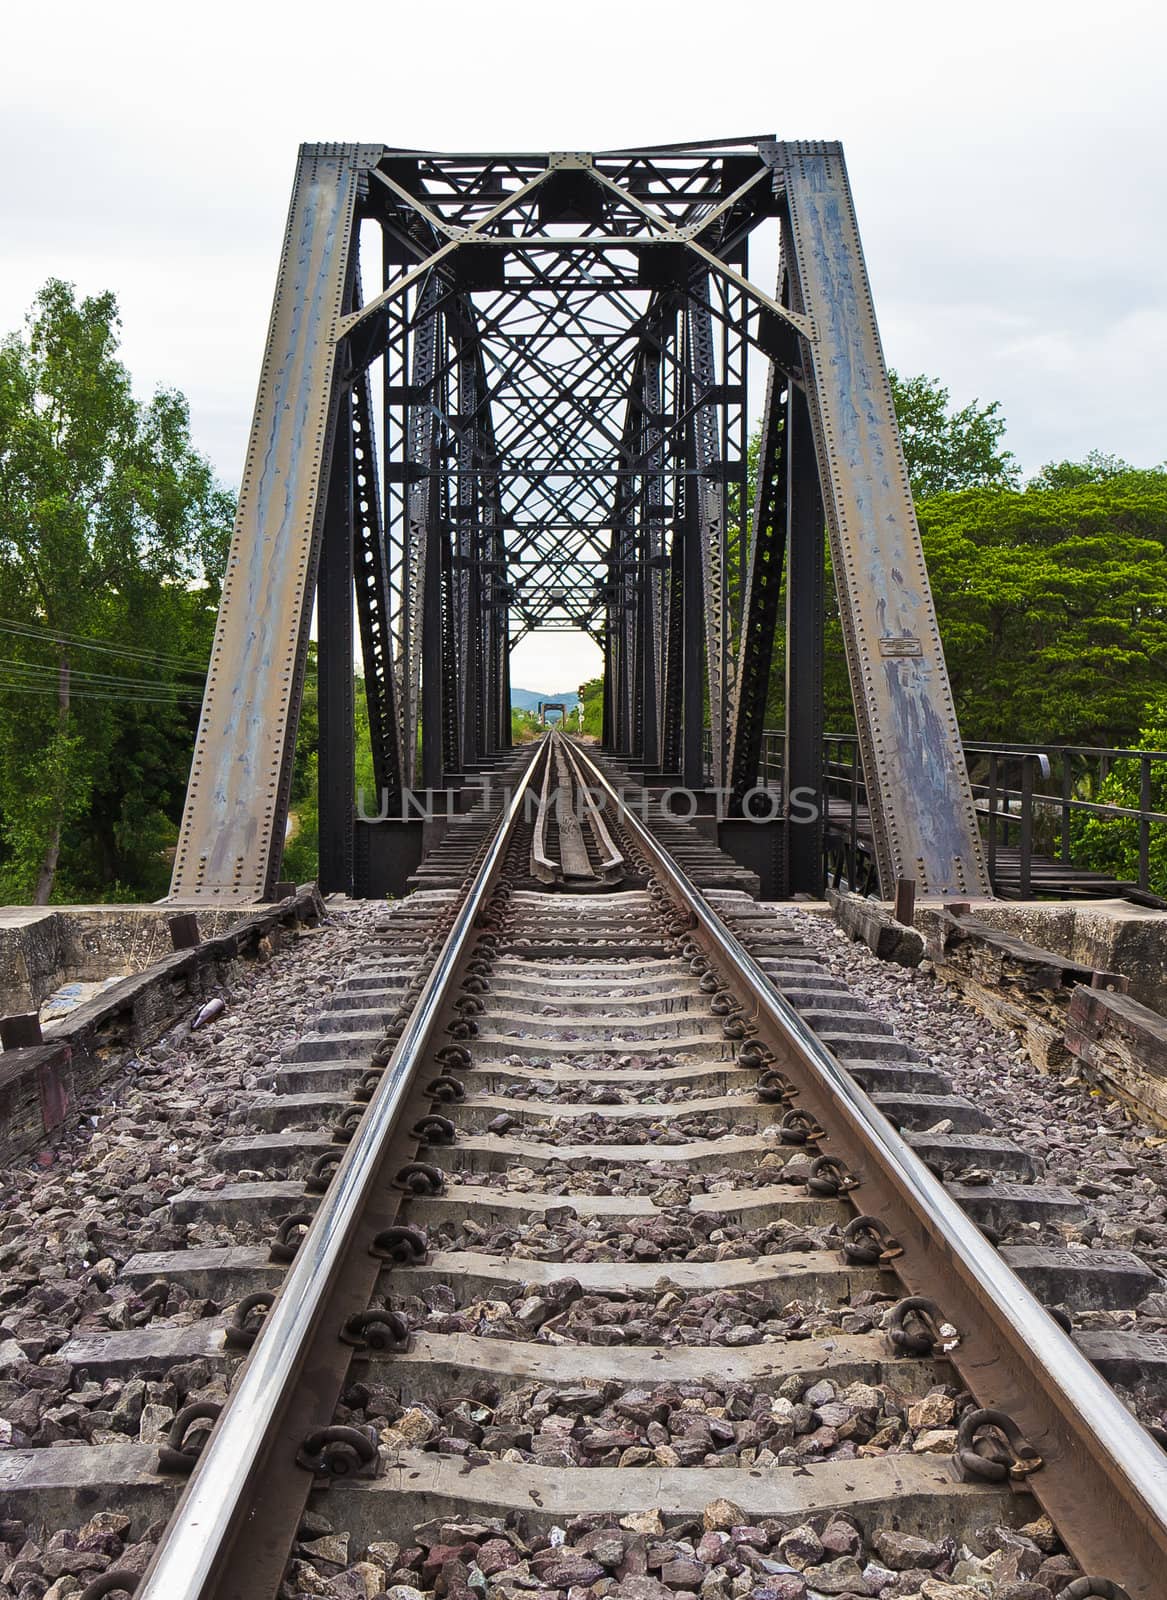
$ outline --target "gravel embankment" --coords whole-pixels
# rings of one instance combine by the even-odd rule
[[[1040,1162],[1043,1181],[1065,1187],[1083,1202],[1087,1214],[1080,1222],[1060,1223],[1054,1243],[1136,1253],[1164,1280],[1164,1291],[1151,1294],[1140,1305],[1137,1318],[1126,1312],[1084,1312],[1075,1319],[1081,1327],[1136,1326],[1145,1331],[1167,1330],[1167,1134],[1072,1071],[1059,1076],[1042,1073],[1029,1058],[1018,1035],[997,1028],[936,977],[930,962],[911,970],[880,961],[826,917],[783,908],[783,915],[821,956],[827,969],[841,978],[926,1058],[926,1064],[950,1076],[954,1088],[991,1116],[997,1133],[1010,1137]],[[1013,1230],[1012,1242],[1037,1242],[1042,1231],[1033,1225]],[[1139,1413],[1151,1421],[1147,1411],[1145,1399]]]
[[[220,1398],[221,1379],[210,1380],[204,1364],[194,1363],[181,1384],[87,1383],[75,1390],[70,1369],[52,1361],[52,1355],[72,1334],[132,1328],[151,1323],[185,1324],[218,1311],[215,1302],[189,1298],[176,1284],[139,1294],[117,1283],[120,1267],[136,1252],[181,1249],[198,1235],[170,1219],[167,1201],[181,1189],[224,1181],[211,1162],[217,1143],[238,1129],[230,1120],[282,1054],[306,1029],[347,967],[362,954],[375,917],[384,918],[383,907],[342,912],[317,930],[306,930],[267,965],[241,965],[231,986],[222,993],[228,1009],[203,1029],[190,1030],[197,1008],[157,1043],[125,1061],[124,1070],[80,1108],[64,1137],[39,1156],[0,1173],[0,1447],[85,1440],[155,1438],[186,1398]]]

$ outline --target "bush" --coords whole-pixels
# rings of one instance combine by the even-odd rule
[[[1072,852],[1075,863],[1109,873],[1121,880],[1137,881],[1139,864],[1139,823],[1133,818],[1107,818],[1075,812],[1072,827]],[[1097,791],[1097,802],[1138,809],[1141,802],[1141,762],[1130,758],[1117,761]],[[1155,893],[1167,897],[1167,824],[1152,824],[1149,831],[1149,888]],[[1167,701],[1157,708],[1152,721],[1142,730],[1134,748],[1167,752]],[[1167,759],[1150,764],[1150,809],[1167,815]]]

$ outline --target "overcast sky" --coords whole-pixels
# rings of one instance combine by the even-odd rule
[[[190,397],[194,437],[227,483],[238,483],[298,142],[331,139],[440,148],[585,149],[753,133],[843,139],[888,359],[903,372],[940,376],[959,404],[975,397],[1002,401],[1010,445],[1026,470],[1099,447],[1146,466],[1167,458],[1167,246],[1165,105],[1166,12],[1152,4],[982,0],[979,6],[838,0],[798,5],[595,0],[585,8],[503,0],[349,8],[212,1],[193,7],[65,2],[7,8],[0,121],[4,144],[0,329],[17,327],[39,283],[54,273],[90,292],[112,287],[122,303],[125,357],[143,393],[164,382]],[[521,645],[513,681],[541,690],[573,688],[596,657],[557,634]]]

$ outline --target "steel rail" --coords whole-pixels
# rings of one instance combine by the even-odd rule
[[[858,1152],[850,1164],[864,1179],[864,1210],[871,1212],[870,1193],[886,1206],[884,1219],[907,1249],[894,1265],[912,1293],[941,1291],[942,1309],[958,1327],[962,1343],[948,1356],[963,1382],[982,1403],[1010,1411],[1046,1463],[1024,1482],[1086,1572],[1103,1573],[1124,1585],[1134,1600],[1161,1598],[1167,1561],[1167,1457],[866,1094],[785,998],[592,760],[577,748],[576,752],[676,901],[691,918],[702,944],[748,994],[760,1036],[806,1078],[805,1095],[836,1148]]]
[[[555,771],[554,800],[559,856],[559,881],[565,885],[596,882],[596,878],[584,839],[580,818],[573,801],[573,780],[578,784],[573,768],[565,756],[563,743],[553,729],[548,740],[548,763],[554,762]]]
[[[293,1390],[300,1372],[302,1354],[326,1310],[331,1283],[337,1277],[352,1234],[378,1179],[383,1148],[392,1134],[448,997],[447,991],[504,857],[540,754],[537,748],[499,825],[355,1135],[319,1205],[248,1360],[212,1432],[136,1594],[136,1600],[205,1600],[221,1577],[240,1520],[255,1515],[263,1471],[287,1395]]]

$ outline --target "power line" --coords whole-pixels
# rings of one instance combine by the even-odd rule
[[[7,618],[0,618],[0,626],[6,631],[12,631],[55,642],[66,642],[118,654],[139,655],[152,659],[165,660],[175,664],[183,664],[205,670],[205,664],[194,659],[165,652],[145,651],[136,646],[119,643],[105,636],[72,634],[65,630],[52,629],[47,624],[33,623]]]
[[[198,707],[202,702],[200,698],[191,698],[180,696],[150,695],[110,692],[91,689],[81,689],[70,693],[70,701],[86,699],[118,702],[124,704],[159,704],[173,706]],[[57,697],[57,688],[41,688],[19,683],[13,684],[0,681],[0,694],[26,694]]]
[[[81,637],[34,630],[0,620],[0,634],[6,634],[46,646],[64,646],[72,651],[78,649],[156,665],[168,666],[185,675],[205,676],[207,668],[205,663],[196,666],[192,659],[139,650],[133,647],[111,644],[100,644]]]
[[[193,686],[184,684],[171,686],[159,679],[141,679],[122,675],[94,673],[75,668],[70,665],[68,671],[70,683],[89,684],[113,687],[139,688],[154,690],[172,687],[177,691],[189,695],[193,693]],[[19,658],[0,656],[0,671],[43,679],[57,679],[60,671],[59,665],[23,661]]]
[[[137,660],[174,666],[185,672],[204,676],[207,670],[207,662],[196,662],[193,658],[148,651],[93,636],[74,635],[40,626],[22,623],[14,619],[0,618],[0,632],[30,639],[43,644],[64,644],[70,647]]]

